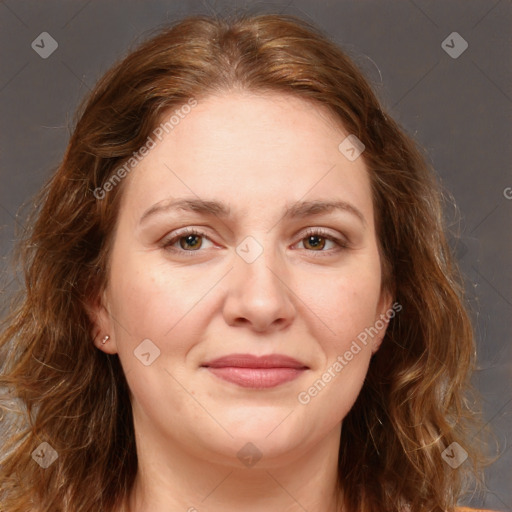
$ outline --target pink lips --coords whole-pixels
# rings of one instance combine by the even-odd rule
[[[233,354],[228,356],[223,357],[207,362],[202,365],[218,377],[229,382],[237,384],[243,387],[260,389],[274,387],[294,379],[301,375],[309,367],[294,359],[280,354],[259,357],[248,354]]]

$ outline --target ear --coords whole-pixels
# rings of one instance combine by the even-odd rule
[[[114,322],[110,313],[110,309],[106,291],[103,291],[100,295],[90,300],[86,305],[86,310],[92,324],[91,333],[92,341],[97,348],[108,354],[113,354],[117,353],[117,349],[114,328]],[[106,343],[102,343],[106,336],[110,336]]]
[[[376,353],[380,347],[385,336],[389,322],[396,314],[396,312],[401,310],[403,308],[397,303],[393,303],[393,299],[391,293],[387,288],[383,288],[379,300],[376,313],[375,323],[374,325],[378,332],[373,338],[372,343],[372,354]]]

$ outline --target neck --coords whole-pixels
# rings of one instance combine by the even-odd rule
[[[168,512],[172,510],[187,512],[224,512],[228,510],[243,510],[247,512],[266,512],[271,509],[286,512],[340,512],[342,499],[339,491],[337,466],[341,425],[338,425],[312,449],[298,454],[289,454],[278,459],[267,459],[263,458],[250,467],[245,467],[236,457],[219,461],[197,457],[184,449],[181,444],[154,436],[137,439],[138,473],[129,501],[121,510],[131,512]]]

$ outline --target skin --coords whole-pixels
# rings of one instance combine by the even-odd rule
[[[337,147],[348,134],[323,108],[287,95],[228,92],[203,99],[146,156],[126,178],[110,263],[109,283],[94,313],[97,349],[119,356],[132,392],[139,471],[129,504],[130,510],[160,512],[172,510],[217,512],[226,510],[269,511],[336,511],[337,460],[342,422],[361,390],[372,354],[380,347],[385,327],[307,404],[298,403],[298,393],[305,391],[347,350],[360,332],[372,325],[392,306],[389,294],[381,290],[381,265],[378,251],[369,176],[362,156],[351,163]],[[201,365],[208,360],[233,353],[286,354],[309,366],[297,379],[270,389],[249,389],[221,380]],[[159,202],[183,197],[223,201],[232,209],[228,218],[183,211],[164,211],[139,222],[145,211]],[[346,210],[294,219],[283,218],[284,207],[297,200],[345,200],[361,212],[365,222]],[[264,250],[251,264],[238,255],[235,249],[250,235]],[[161,351],[159,357],[146,367],[133,352],[147,338]],[[263,457],[249,468],[236,455],[248,441],[255,445]],[[161,243],[172,239],[179,228],[199,228],[206,237],[174,239],[175,253]],[[321,228],[349,244],[343,249],[320,235],[309,244],[306,228]],[[107,333],[112,338],[103,346],[100,341]]]

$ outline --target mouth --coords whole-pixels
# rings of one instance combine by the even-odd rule
[[[208,369],[212,374],[221,379],[242,387],[258,389],[271,388],[288,382],[297,378],[310,368],[299,361],[287,356],[278,354],[258,357],[248,354],[232,354],[205,363],[201,366]]]

